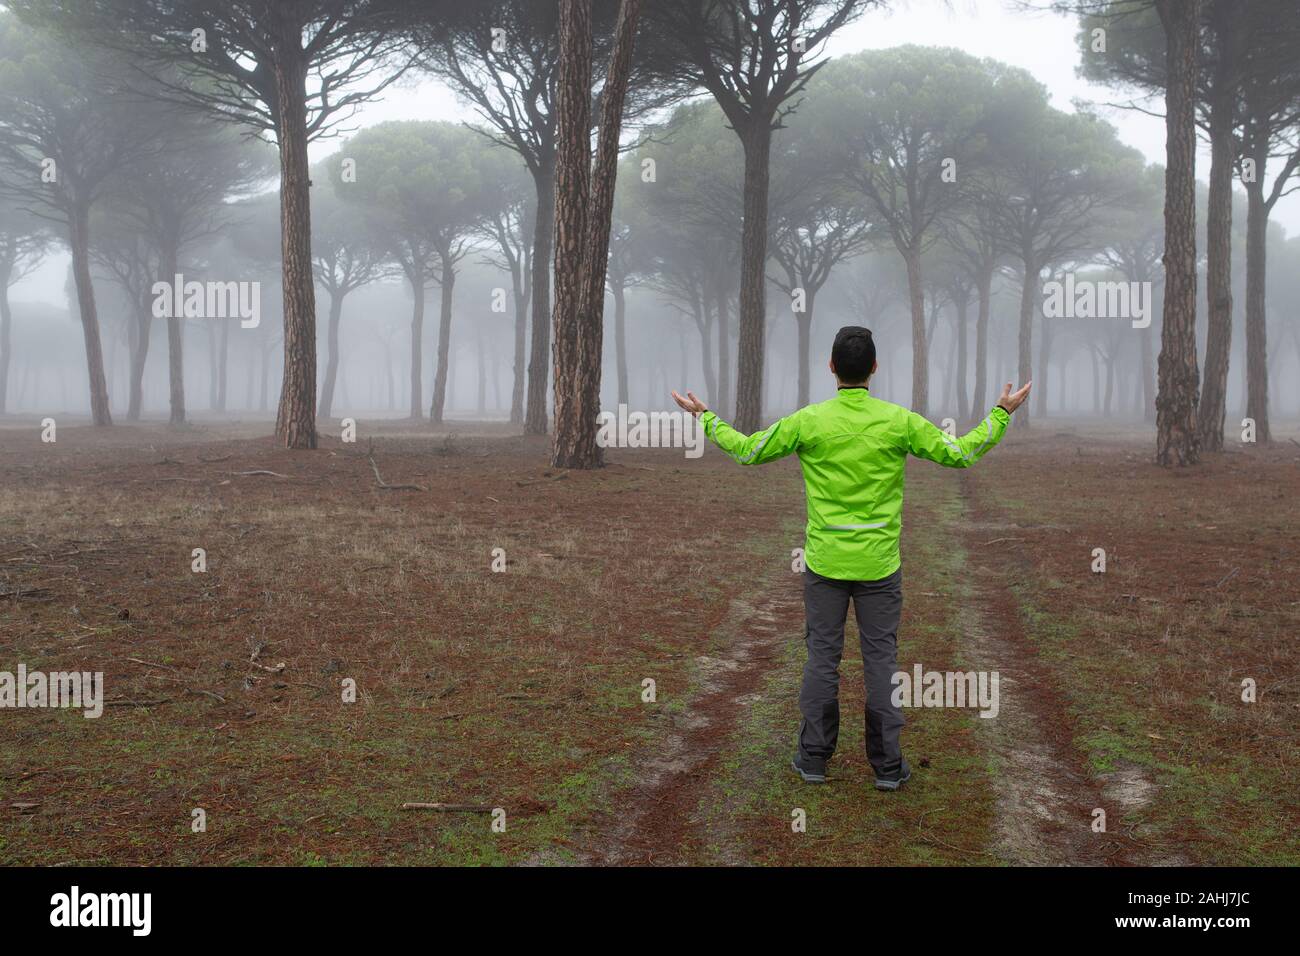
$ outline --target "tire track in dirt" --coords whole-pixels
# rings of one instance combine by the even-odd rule
[[[964,600],[959,614],[964,653],[975,670],[1000,672],[1000,708],[997,718],[977,721],[997,764],[995,786],[998,796],[992,852],[1003,861],[1018,865],[1147,865],[1169,861],[1149,859],[1142,846],[1116,832],[1124,813],[1141,806],[1155,788],[1139,773],[1136,780],[1127,772],[1098,779],[1091,774],[1084,754],[1072,744],[1078,728],[1058,688],[1059,676],[1040,656],[1026,636],[1017,599],[1008,584],[1036,570],[1024,547],[989,546],[989,542],[1029,530],[1016,525],[990,520],[980,507],[968,476],[962,476],[960,492],[964,543],[973,600]],[[1107,833],[1094,833],[1091,828],[1094,808],[1106,811]]]
[[[742,714],[749,707],[766,675],[780,663],[782,645],[803,632],[801,576],[788,572],[769,581],[756,602],[734,599],[718,631],[731,637],[715,656],[697,656],[697,687],[683,711],[673,716],[667,736],[648,752],[633,771],[637,783],[619,797],[618,809],[610,813],[615,825],[605,841],[588,855],[587,863],[602,865],[683,865],[691,863],[709,835],[701,832],[700,803],[711,791],[715,771]]]

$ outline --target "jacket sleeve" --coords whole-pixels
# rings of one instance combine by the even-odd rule
[[[714,444],[741,465],[756,465],[784,457],[797,449],[799,442],[798,413],[779,420],[760,432],[747,436],[734,429],[710,410],[700,415],[700,422],[706,435]]]
[[[907,416],[907,434],[908,450],[912,455],[936,462],[947,467],[969,467],[995,446],[1003,437],[1010,417],[1006,410],[999,406],[994,406],[982,422],[966,434],[956,438],[951,438],[926,418],[914,412],[909,412]]]

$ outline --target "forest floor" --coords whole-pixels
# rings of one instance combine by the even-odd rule
[[[744,470],[711,449],[698,461],[671,450],[618,451],[596,472],[551,472],[544,439],[514,438],[504,426],[365,425],[356,445],[325,436],[313,454],[279,450],[260,425],[59,427],[57,443],[41,444],[36,424],[0,425],[0,671],[103,671],[105,710],[97,720],[70,710],[0,710],[0,864],[695,864],[1300,863],[1300,573],[1300,450],[1286,438],[1268,448],[1234,449],[1194,469],[1167,472],[1152,465],[1148,435],[1047,422],[1008,440],[971,472],[909,463],[900,670],[998,671],[1001,709],[993,720],[956,707],[910,709],[903,742],[915,776],[898,794],[876,793],[863,750],[861,662],[851,616],[842,675],[843,727],[828,786],[803,785],[790,770],[803,651],[801,590],[791,551],[802,546],[803,498],[795,461]],[[404,802],[459,804],[472,810],[401,809]],[[1106,573],[1093,573],[1094,548],[1106,549]],[[192,570],[194,548],[205,549],[207,571]],[[1241,700],[1247,677],[1258,699]]]

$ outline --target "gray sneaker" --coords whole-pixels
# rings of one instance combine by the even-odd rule
[[[886,776],[876,775],[874,782],[875,788],[882,791],[896,791],[911,778],[912,770],[906,759],[902,759],[899,770],[894,773]]]
[[[825,783],[827,761],[823,758],[808,756],[796,753],[791,762],[793,768],[806,783]]]

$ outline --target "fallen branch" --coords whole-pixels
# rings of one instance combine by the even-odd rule
[[[177,669],[169,666],[141,659],[130,657],[121,659],[127,662],[136,663],[145,666],[163,669],[176,673],[180,673]]]
[[[296,681],[285,681],[286,684],[296,686],[308,687],[316,690],[320,692],[324,692],[328,690],[328,688],[313,683]]]
[[[1221,586],[1236,575],[1240,569],[1239,567],[1235,567],[1232,571],[1218,582],[1215,586],[1216,589]]]
[[[282,478],[289,478],[289,476],[278,473],[268,470],[260,470],[253,470],[247,471],[226,473],[235,476],[257,476],[261,475]]]
[[[0,600],[7,599],[12,599],[16,601],[25,597],[30,597],[36,595],[48,595],[51,589],[44,587],[33,588],[0,591]],[[47,600],[53,598],[41,598]]]
[[[269,642],[249,638],[248,642],[250,650],[249,664],[269,673],[282,674],[288,665],[282,661],[278,665],[272,666],[261,664],[258,659],[265,648],[271,646]]]
[[[459,812],[490,813],[496,808],[485,804],[458,804],[436,803],[408,802],[401,805],[401,810],[430,810],[438,812]]]
[[[189,687],[184,688],[192,693],[210,697],[219,702],[224,704],[227,700],[216,693],[199,688]]]
[[[382,477],[375,461],[373,455],[369,455],[368,460],[374,474],[378,487],[382,490],[405,490],[428,491],[422,486],[414,484],[388,484]]]
[[[989,545],[1004,542],[1017,541],[1022,541],[1022,538],[1012,537],[1004,537],[993,539],[984,543],[984,545]]]
[[[0,779],[9,780],[26,780],[44,774],[52,772],[48,769],[42,768],[30,771],[25,771],[21,774],[7,775],[0,775]]]
[[[558,481],[568,479],[568,472],[563,472],[557,476],[527,481],[516,482],[516,486],[523,487],[538,484],[552,483]]]
[[[207,458],[201,455],[197,455],[198,461],[205,463],[219,463],[230,459],[234,456],[227,453],[227,455],[211,458]]]
[[[969,852],[946,842],[926,831],[923,827],[924,816],[931,810],[924,810],[918,818],[917,827],[918,835],[923,839],[954,851],[960,854],[968,854]]]
[[[173,702],[173,698],[166,698],[157,700],[141,700],[121,699],[105,701],[105,706],[149,707],[158,706]]]

